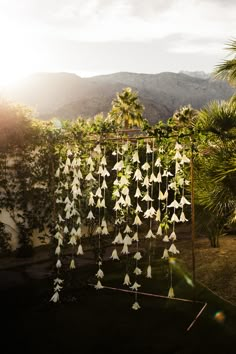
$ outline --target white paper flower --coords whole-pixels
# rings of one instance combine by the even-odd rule
[[[139,240],[138,236],[138,232],[135,232],[132,238],[132,241],[134,241],[138,242]]]
[[[127,224],[125,229],[124,232],[125,233],[132,233],[132,229],[130,228],[128,224]]]
[[[177,150],[173,158],[174,160],[181,159],[182,159],[182,156],[178,150]]]
[[[129,274],[126,274],[124,278],[124,280],[123,285],[127,285],[127,286],[131,285]]]
[[[162,241],[165,242],[169,242],[169,238],[167,234],[166,234],[163,239]]]
[[[180,206],[182,206],[186,204],[188,205],[192,204],[183,196],[182,195],[180,202]]]
[[[53,301],[55,303],[59,301],[59,295],[58,291],[56,291],[51,298],[50,301]]]
[[[66,221],[62,218],[60,214],[58,214],[58,219],[59,223]]]
[[[172,208],[172,207],[176,209],[180,207],[180,205],[175,199],[172,203],[167,206],[168,208]]]
[[[179,254],[180,253],[177,249],[174,243],[172,243],[168,251],[174,254]]]
[[[117,186],[121,185],[120,184],[117,178],[116,178],[113,183],[113,185]]]
[[[136,282],[134,282],[134,283],[130,288],[130,289],[137,291],[140,286],[141,288],[141,285]]]
[[[146,278],[147,277],[148,278],[152,278],[152,270],[151,265],[148,265],[147,270]]]
[[[92,174],[91,172],[90,172],[86,175],[85,180],[89,181],[94,180],[95,181],[96,180]]]
[[[69,172],[69,168],[68,165],[65,165],[63,172],[65,174],[69,174],[70,170]]]
[[[120,193],[118,189],[115,189],[113,192],[113,196],[116,197],[120,197]]]
[[[57,277],[57,278],[54,279],[54,285],[57,284],[61,284],[65,281],[64,280]]]
[[[156,212],[156,221],[161,221],[161,211],[159,208]]]
[[[103,273],[102,269],[99,269],[97,273],[95,275],[96,277],[102,279],[104,276],[104,271]]]
[[[173,221],[178,222],[180,221],[178,217],[175,213],[173,213],[171,218],[171,222],[175,222]]]
[[[55,174],[55,177],[60,177],[60,168],[58,168]]]
[[[142,256],[140,252],[138,250],[138,253],[137,251],[133,257],[134,259],[139,260],[143,257]]]
[[[129,195],[129,188],[126,186],[124,186],[121,191],[121,193],[125,196]]]
[[[183,155],[180,163],[182,164],[186,163],[190,163],[190,159],[184,154]]]
[[[71,259],[70,266],[69,265],[70,269],[75,269],[76,268],[74,259]]]
[[[96,234],[101,234],[102,230],[101,226],[98,226],[96,230]]]
[[[142,271],[139,267],[136,267],[134,271],[134,274],[139,275],[143,272]]]
[[[84,254],[83,249],[81,244],[78,246],[77,255],[83,255]]]
[[[131,206],[131,199],[129,195],[126,195],[125,200],[125,206]]]
[[[151,183],[154,182],[158,182],[157,178],[153,172],[152,172],[150,177],[150,181]]]
[[[146,175],[142,184],[142,186],[145,186],[146,188],[147,190],[148,188],[151,184],[149,180],[149,176],[147,175]]]
[[[107,189],[108,187],[105,179],[104,178],[101,186],[101,189]]]
[[[144,171],[148,171],[150,168],[151,167],[149,163],[147,162],[145,162],[141,167]]]
[[[95,218],[92,211],[90,210],[87,216],[87,219],[91,220],[94,219],[95,219]]]
[[[169,291],[168,292],[168,297],[170,298],[174,298],[175,294],[174,296],[174,291],[173,287],[170,287]]]
[[[129,185],[129,182],[127,178],[123,175],[122,177],[121,175],[120,184],[121,187],[125,185]]]
[[[60,246],[57,246],[55,250],[55,254],[58,255],[60,255],[61,251],[61,250]]]
[[[153,218],[153,216],[154,216],[156,212],[154,208],[151,206],[149,209],[148,208],[144,214],[144,217],[147,218]]]
[[[174,241],[178,238],[177,237],[175,231],[174,231],[170,234],[169,239],[169,240]]]
[[[118,201],[118,203],[124,206],[125,206],[125,200],[123,196],[121,195]]]
[[[142,199],[142,201],[153,201],[155,200],[151,198],[148,192],[147,192]]]
[[[143,212],[142,211],[142,210],[139,204],[137,202],[137,205],[135,211],[137,213]]]
[[[161,223],[158,227],[157,234],[158,235],[162,236],[163,232],[162,233],[162,228]]]
[[[108,235],[109,233],[107,226],[103,226],[101,234],[104,235]]]
[[[138,168],[137,168],[134,174],[133,180],[134,178],[136,181],[140,181],[143,180],[142,174],[140,169]]]
[[[101,165],[106,166],[107,164],[106,158],[104,155],[101,160]]]
[[[132,158],[133,163],[137,162],[140,163],[138,150],[136,150],[133,155]]]
[[[122,160],[121,160],[117,162],[114,166],[112,170],[115,170],[120,171],[124,168],[124,164]]]
[[[188,220],[185,215],[184,211],[182,211],[180,215],[180,221],[183,222],[187,222]]]
[[[110,175],[110,174],[106,168],[104,166],[104,168],[101,174],[102,177],[107,177],[105,176],[109,177]]]
[[[105,199],[103,198],[100,203],[100,207],[102,208],[106,208],[105,201]]]
[[[165,247],[163,254],[162,259],[168,259],[169,257],[168,251]]]
[[[169,188],[175,191],[178,189],[177,184],[175,181],[173,182],[171,182],[168,186]]]
[[[140,189],[137,187],[135,194],[134,198],[135,197],[136,198],[140,198],[142,196],[141,193]]]
[[[170,171],[166,170],[165,169],[162,175],[164,177],[173,176],[173,175]]]
[[[96,197],[101,198],[102,198],[102,191],[100,187],[99,187],[96,192],[95,195]]]
[[[177,161],[176,159],[175,170],[175,174],[179,173],[180,170],[181,172],[181,166]]]
[[[100,174],[100,176],[103,172],[103,168],[100,164],[98,171],[97,170],[97,174]]]
[[[123,240],[121,232],[117,232],[119,233],[117,235],[112,243],[115,244],[123,244]]]
[[[139,310],[141,308],[138,302],[137,301],[133,303],[135,304],[132,305],[132,309],[135,310]]]
[[[182,145],[177,142],[176,142],[175,146],[175,150],[182,150],[183,149]]]
[[[77,241],[75,235],[71,236],[69,241],[68,244],[75,245],[76,245]]]
[[[122,250],[121,249],[121,254],[127,254],[125,255],[129,254],[128,245],[126,244],[124,244]]]
[[[102,285],[100,280],[98,280],[96,285],[93,287],[97,290],[103,289],[103,285]]]
[[[76,234],[79,239],[82,235],[82,230],[80,226],[77,228]],[[80,223],[81,223],[81,222],[80,221]]]
[[[121,210],[120,204],[118,200],[115,204],[116,205],[112,208],[116,211]]]
[[[123,243],[129,246],[132,244],[132,239],[127,233],[126,236],[124,238]]]
[[[163,166],[161,164],[161,159],[158,157],[155,163],[155,166],[159,167]]]
[[[93,161],[91,156],[87,158],[86,163],[89,165],[94,165],[94,161]]]
[[[116,249],[114,249],[110,258],[112,258],[112,260],[119,260],[118,254]]]
[[[68,230],[67,224],[64,228],[64,230],[63,230],[65,234],[69,233],[69,228]]]
[[[153,238],[155,239],[156,237],[153,233],[151,229],[150,228],[146,236],[144,237],[148,239]]]
[[[133,225],[141,225],[142,223],[142,222],[138,215],[136,215],[134,220]]]

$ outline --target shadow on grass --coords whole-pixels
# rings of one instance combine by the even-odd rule
[[[137,311],[131,309],[134,299],[134,295],[106,289],[96,290],[87,283],[95,283],[94,274],[96,270],[96,265],[85,266],[78,270],[65,274],[66,282],[61,304],[53,304],[49,302],[52,292],[52,280],[48,279],[29,282],[27,286],[15,288],[1,293],[2,317],[1,322],[5,324],[2,333],[2,345],[7,345],[4,354],[19,352],[35,354],[46,354],[57,353],[62,354],[85,353],[110,353],[177,354],[208,353],[235,354],[236,311],[235,307],[225,302],[201,286],[191,287],[186,280],[186,272],[180,263],[174,270],[174,287],[176,296],[187,299],[195,299],[209,304],[189,332],[185,331],[203,306],[199,303],[185,302],[139,295],[138,300],[142,308]],[[163,262],[159,261],[154,264],[153,279],[148,279],[143,276],[140,281],[143,292],[165,295],[168,293],[168,266]],[[106,286],[122,288],[123,276],[127,265],[123,262],[114,264],[108,261],[104,263],[105,278],[103,282]],[[216,313],[222,313],[221,318]]]

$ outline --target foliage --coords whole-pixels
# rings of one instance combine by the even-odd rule
[[[233,57],[232,59],[228,59],[217,65],[215,69],[215,74],[216,78],[224,79],[228,81],[231,84],[235,86],[236,82],[236,40],[232,38],[228,43],[226,48],[230,53]]]
[[[224,232],[234,221],[236,206],[236,135],[236,104],[230,101],[228,102],[213,102],[200,111],[197,123],[196,128],[205,133],[198,136],[198,157],[195,162],[195,179],[196,189],[195,194],[198,206],[198,211],[200,208],[199,221],[208,231],[209,236],[212,241],[214,246],[218,245],[218,236]],[[200,205],[204,209],[201,211]]]
[[[138,95],[136,92],[132,92],[131,88],[124,88],[121,93],[118,93],[116,99],[112,103],[112,108],[110,112],[109,111],[109,115],[115,123],[126,129],[133,126],[140,127],[142,126],[144,120],[143,116],[144,106],[140,103],[138,99]]]

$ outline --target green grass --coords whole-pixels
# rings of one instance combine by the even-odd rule
[[[87,266],[67,274],[67,283],[63,294],[63,301],[59,304],[53,304],[48,302],[52,292],[52,282],[48,280],[33,282],[26,287],[11,290],[1,294],[2,314],[2,322],[4,326],[3,341],[9,336],[7,349],[2,353],[7,354],[22,350],[23,353],[44,354],[59,353],[63,354],[84,353],[109,353],[178,354],[207,353],[234,354],[236,342],[236,308],[218,297],[200,285],[193,287],[189,285],[184,278],[187,274],[182,264],[176,264],[174,274],[174,285],[176,297],[199,300],[208,304],[206,308],[188,333],[186,330],[204,304],[183,302],[174,300],[150,297],[142,295],[137,297],[142,309],[135,311],[131,309],[134,299],[134,294],[124,293],[107,289],[97,290],[86,284],[95,282],[94,276],[96,265]],[[146,279],[143,275],[140,279],[142,286],[140,291],[164,295],[168,294],[168,265],[161,261],[154,263],[153,279]],[[122,284],[126,266],[125,261],[120,262],[104,262],[105,279],[102,284],[113,287],[123,288]],[[215,314],[220,311],[225,314],[225,321],[217,322]]]

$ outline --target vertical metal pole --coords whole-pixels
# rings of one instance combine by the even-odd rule
[[[193,157],[194,151],[194,147],[192,139],[191,140],[191,152],[190,169],[191,189],[191,231],[192,251],[192,274],[193,282],[195,285],[196,276],[195,257],[195,209],[194,190],[194,155]]]

